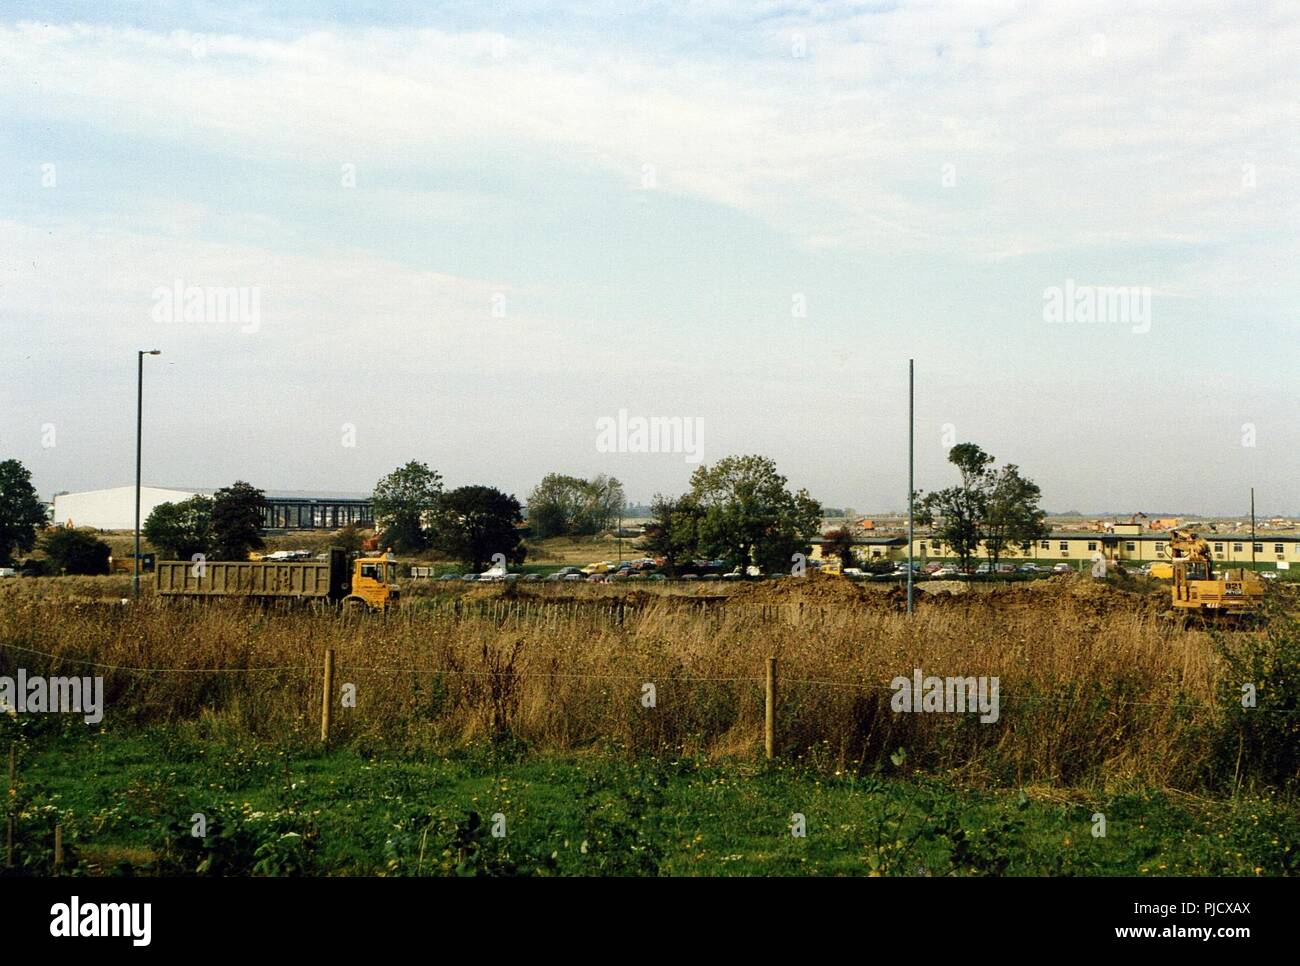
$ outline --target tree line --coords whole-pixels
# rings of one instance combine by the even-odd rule
[[[808,555],[826,513],[805,489],[792,490],[769,457],[744,454],[695,468],[685,494],[655,494],[643,539],[634,547],[663,561],[669,575],[691,569],[693,560],[720,560],[742,572],[788,572],[799,554]],[[499,555],[516,567],[526,559],[524,506],[512,495],[487,485],[468,485],[445,491],[440,473],[414,459],[383,477],[373,489],[372,504],[382,546],[404,554],[434,554],[480,571]],[[994,470],[994,459],[973,442],[953,446],[948,459],[959,470],[958,484],[928,493],[916,491],[917,521],[952,549],[966,567],[982,546],[994,566],[1009,548],[1027,546],[1048,534],[1038,488],[1013,463]],[[156,506],[142,527],[142,534],[162,556],[177,559],[243,560],[261,547],[265,492],[242,480],[211,495]],[[528,497],[527,531],[533,539],[592,536],[612,529],[627,505],[621,482],[602,474],[589,479],[553,472],[540,481]],[[26,469],[16,459],[0,463],[0,566],[11,566],[15,555],[32,551],[47,518]],[[100,573],[108,571],[109,546],[89,532],[57,528],[46,535],[41,545],[58,573]],[[826,535],[826,551],[852,559],[853,536],[846,529]],[[338,535],[347,550],[361,550],[361,533],[352,525]]]

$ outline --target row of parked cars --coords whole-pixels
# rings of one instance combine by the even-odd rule
[[[913,579],[962,579],[973,576],[1009,575],[1019,573],[1026,575],[1070,572],[1074,569],[1065,561],[1050,567],[1033,563],[1025,563],[1018,567],[1009,563],[1000,563],[995,568],[987,562],[964,569],[955,564],[934,562],[924,565],[913,565]],[[890,580],[905,579],[908,573],[907,564],[900,564],[892,571],[881,573],[868,573],[856,568],[846,568],[841,572],[852,579],[865,580]]]

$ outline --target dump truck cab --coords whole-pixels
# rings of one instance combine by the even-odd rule
[[[363,605],[372,610],[384,610],[397,604],[400,598],[400,590],[397,584],[398,566],[392,553],[379,555],[373,554],[356,559],[353,564],[349,586],[345,588],[347,595],[344,600],[345,605]]]

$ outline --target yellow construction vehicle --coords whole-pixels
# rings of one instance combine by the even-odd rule
[[[1216,575],[1209,543],[1194,532],[1173,530],[1167,545],[1172,569],[1172,604],[1175,614],[1194,615],[1214,619],[1234,619],[1249,618],[1258,614],[1264,595],[1264,583],[1253,570],[1225,569]]]

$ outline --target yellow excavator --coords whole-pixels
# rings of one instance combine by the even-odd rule
[[[1264,583],[1252,569],[1225,569],[1216,574],[1209,543],[1194,532],[1174,529],[1170,533],[1167,545],[1172,571],[1172,604],[1175,614],[1198,615],[1203,618],[1236,620],[1252,618],[1259,613],[1265,592]]]

